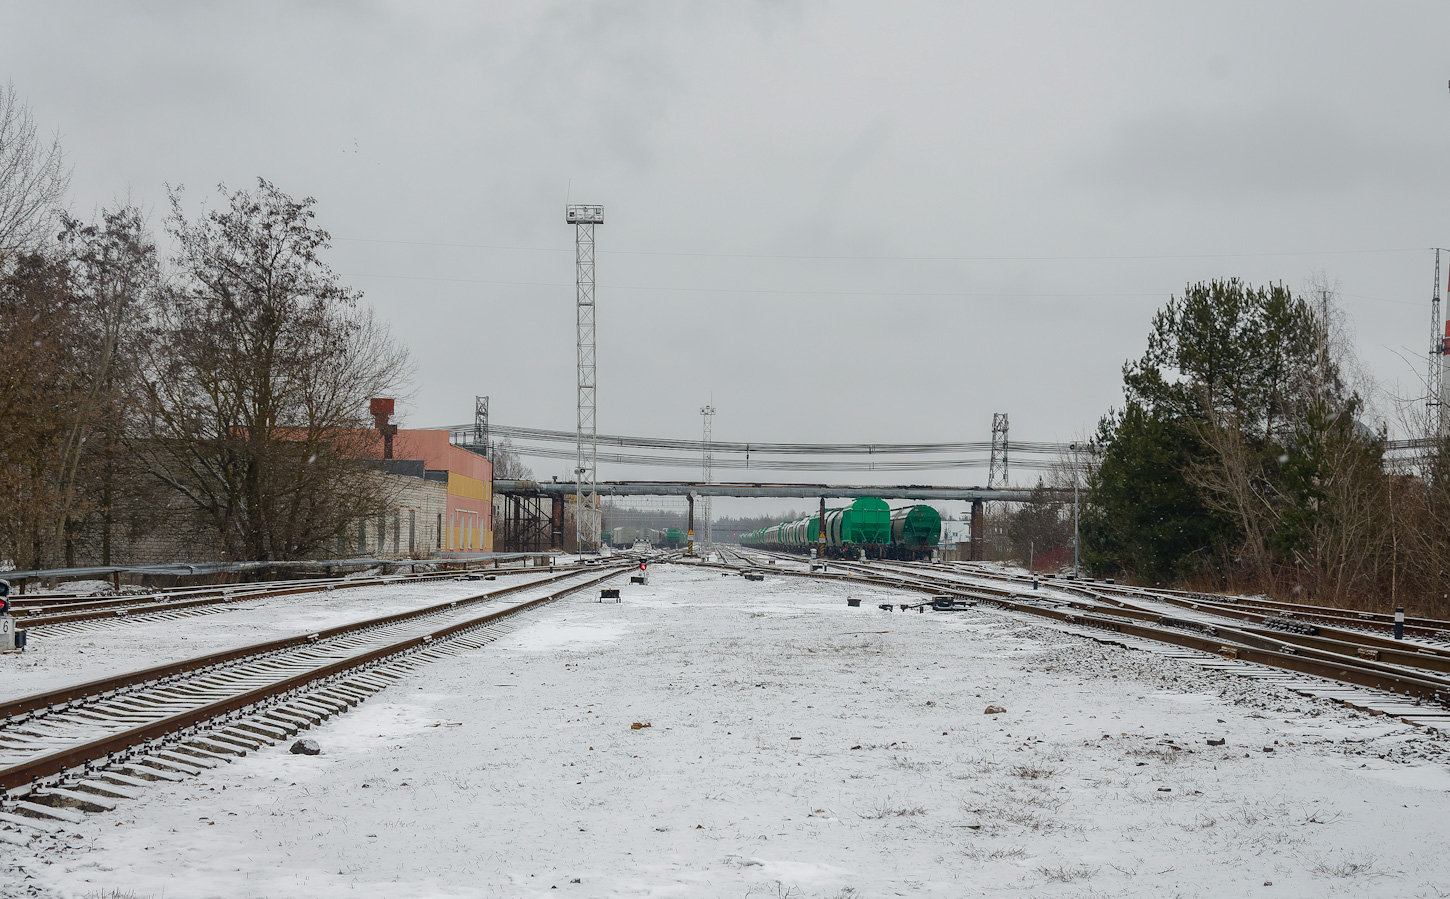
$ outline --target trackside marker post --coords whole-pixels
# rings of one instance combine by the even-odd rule
[[[8,582],[0,578],[0,652],[23,651],[26,644],[26,631],[15,628],[15,620],[9,615],[10,603],[9,597],[10,587]]]

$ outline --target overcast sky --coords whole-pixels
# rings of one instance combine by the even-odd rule
[[[574,428],[573,228],[564,223],[565,200],[604,204],[608,222],[598,231],[600,432],[698,438],[700,405],[713,398],[719,440],[903,442],[988,439],[992,412],[1009,412],[1014,440],[1073,440],[1120,400],[1121,364],[1142,352],[1151,313],[1189,281],[1229,276],[1301,287],[1318,271],[1339,285],[1362,360],[1391,393],[1418,395],[1428,343],[1433,245],[1449,243],[1450,65],[1450,4],[1441,3],[616,3],[0,4],[0,68],[46,129],[58,130],[74,164],[72,208],[83,213],[127,195],[164,218],[166,184],[184,185],[191,208],[262,176],[317,201],[320,221],[336,237],[331,264],[373,304],[415,355],[418,371],[405,427],[469,421],[475,394],[490,394],[495,423]],[[983,483],[986,472],[879,477],[883,481]],[[602,465],[601,476],[689,475]],[[567,462],[533,461],[541,475],[567,471]]]

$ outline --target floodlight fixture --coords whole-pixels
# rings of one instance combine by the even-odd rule
[[[600,205],[580,205],[576,204],[566,206],[566,224],[583,224],[588,225],[604,223],[604,207]]]

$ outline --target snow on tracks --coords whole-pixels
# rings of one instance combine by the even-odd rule
[[[1449,824],[1440,813],[1445,745],[1429,733],[1294,694],[1281,687],[1089,641],[989,612],[899,615],[845,606],[847,586],[771,577],[759,585],[706,570],[657,565],[647,587],[629,587],[622,605],[570,601],[526,622],[487,653],[442,659],[357,712],[313,730],[325,753],[313,759],[270,750],[123,806],[122,827],[93,815],[26,869],[39,887],[81,895],[106,889],[144,896],[183,891],[199,895],[518,896],[923,895],[1240,895],[1272,881],[1280,894],[1432,895]]]

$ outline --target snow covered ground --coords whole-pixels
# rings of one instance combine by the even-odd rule
[[[0,894],[85,897],[565,897],[1027,897],[1450,896],[1447,741],[1430,733],[1239,678],[977,612],[887,614],[874,606],[887,595],[857,588],[863,607],[846,607],[847,586],[773,577],[757,584],[709,570],[657,565],[647,587],[625,587],[622,605],[571,599],[519,621],[519,630],[481,650],[444,660],[308,734],[324,747],[319,757],[294,756],[277,747],[147,795],[24,848],[0,845]]]
[[[209,606],[202,615],[145,616],[65,627],[58,631],[43,626],[30,631],[26,653],[0,655],[0,699],[13,699],[64,686],[229,649],[310,632],[347,623],[401,612],[547,578],[547,572],[503,576],[494,581],[443,581],[346,588],[330,591],[242,601],[221,611]]]

